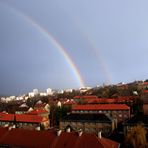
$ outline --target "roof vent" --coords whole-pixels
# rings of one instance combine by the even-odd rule
[[[63,130],[58,130],[57,132],[57,136],[60,136],[62,131]]]

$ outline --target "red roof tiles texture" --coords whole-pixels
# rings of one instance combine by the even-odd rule
[[[44,109],[36,109],[34,110],[33,110],[27,114],[38,115],[43,114],[47,114],[49,112]]]
[[[11,114],[3,113],[1,111],[0,116],[0,121],[14,121],[14,114]]]
[[[80,136],[75,132],[69,132],[71,133],[62,132],[58,137],[55,131],[36,131],[21,129],[12,129],[12,130],[5,132],[3,136],[0,140],[0,146],[6,145],[10,146],[32,148],[75,148],[108,148],[112,147],[114,148],[118,148],[119,144],[119,143],[113,141],[102,137],[103,138],[99,139],[95,135],[87,133],[82,133],[82,135]],[[0,127],[0,134],[2,129]]]
[[[34,123],[39,123],[43,122],[43,117],[37,115],[33,115],[21,114],[16,114],[15,117],[16,117],[16,121],[19,122],[26,122],[29,123],[27,122]]]
[[[36,115],[22,114],[12,114],[0,113],[0,121],[12,121],[21,122],[25,122],[29,123],[27,122],[34,123],[39,123],[49,120],[47,118]]]
[[[95,105],[77,105],[73,106],[72,110],[130,110],[130,107],[126,106],[128,105],[122,104],[97,104]]]
[[[89,95],[91,96],[75,96],[74,99],[81,99],[79,98],[86,99],[94,99],[98,98],[98,97],[94,95]]]

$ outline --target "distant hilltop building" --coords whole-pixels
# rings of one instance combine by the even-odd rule
[[[8,97],[11,99],[9,100],[13,100],[17,97],[13,96]]]
[[[66,89],[65,92],[70,92],[70,93],[74,90],[72,89]]]
[[[82,91],[82,93],[87,91],[93,88],[91,87],[82,87],[78,90],[80,90],[81,93]]]
[[[33,89],[33,91],[28,93],[29,98],[30,97],[34,97],[38,95],[39,93],[38,89]]]
[[[47,93],[46,92],[42,92],[41,91],[40,96],[47,96]]]
[[[46,91],[47,95],[53,95],[53,92],[51,88],[48,88]]]
[[[35,96],[33,92],[29,92],[28,95],[30,97],[34,97]]]
[[[58,94],[63,94],[64,92],[64,90],[60,90],[59,89]]]
[[[38,89],[33,89],[33,92],[35,96],[39,94],[39,93]]]

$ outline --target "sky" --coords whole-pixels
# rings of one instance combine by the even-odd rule
[[[47,88],[58,89],[79,88],[83,86],[89,86],[93,87],[97,85],[108,84],[116,84],[122,82],[128,83],[137,80],[142,80],[147,79],[148,71],[147,65],[148,61],[148,8],[147,10],[148,0],[126,0],[122,1],[116,0],[90,0],[28,0],[0,0],[0,94],[11,95],[17,95],[31,91],[36,88],[42,91]]]

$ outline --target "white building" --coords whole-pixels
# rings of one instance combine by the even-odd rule
[[[40,96],[47,96],[47,93],[46,92],[42,92],[41,91]]]
[[[28,95],[30,97],[34,97],[35,96],[33,92],[29,92]]]
[[[35,96],[39,94],[39,93],[38,89],[33,89],[33,92]]]
[[[65,92],[70,92],[70,93],[74,90],[72,89],[66,89]]]
[[[91,87],[82,87],[79,89],[81,93],[85,92],[93,88]]]
[[[47,94],[48,95],[53,95],[53,92],[51,88],[49,88],[46,90]]]

